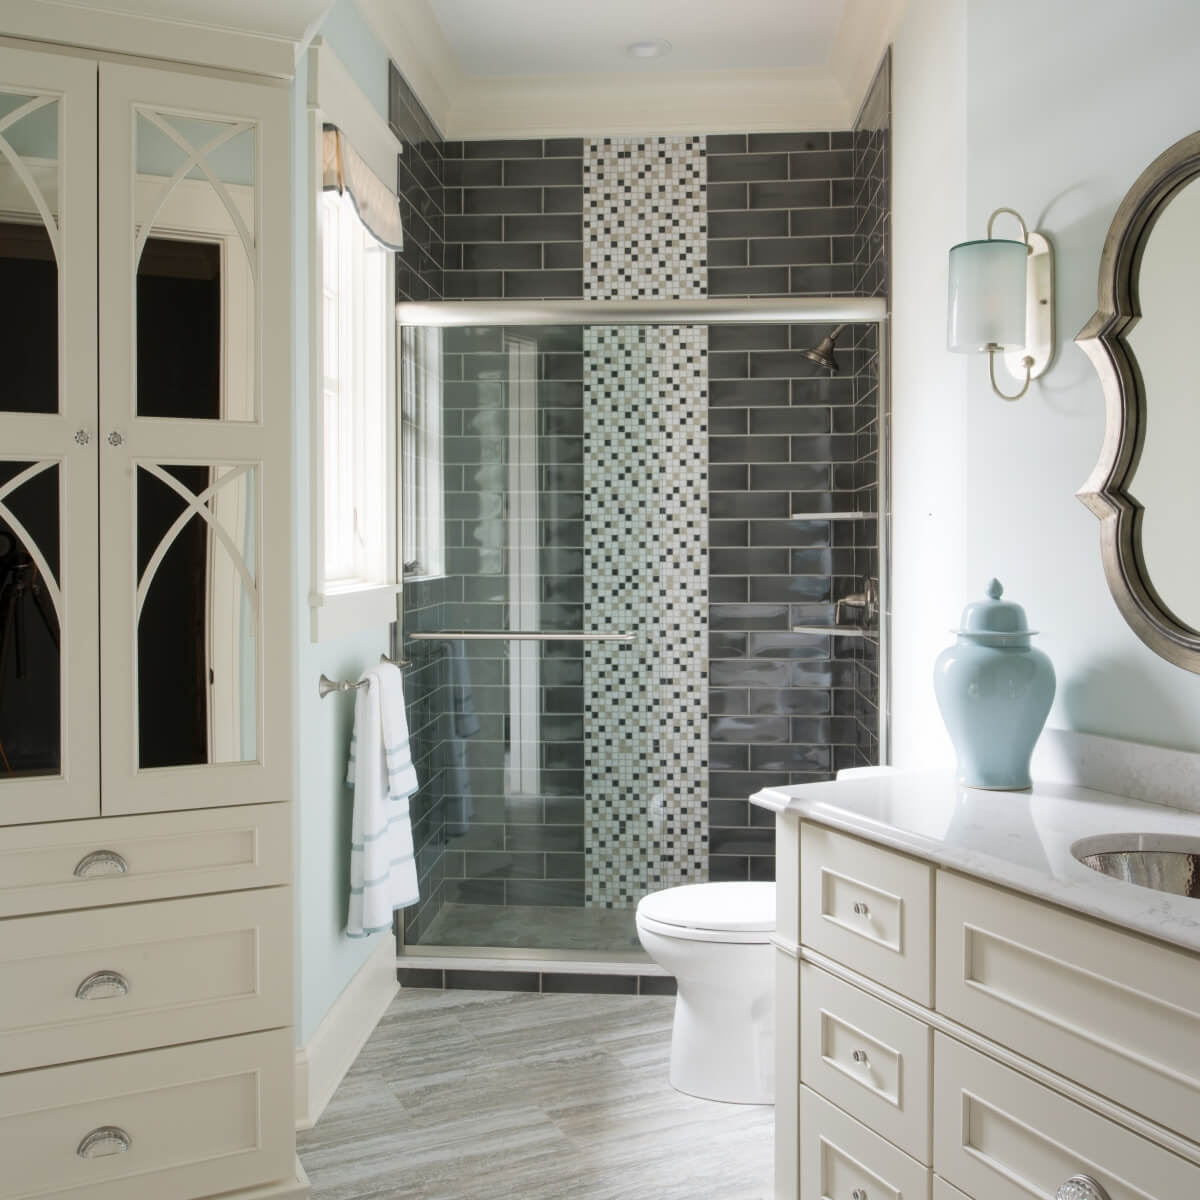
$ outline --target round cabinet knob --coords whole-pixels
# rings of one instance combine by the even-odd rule
[[[861,1188],[855,1188],[851,1194],[851,1200],[868,1200],[868,1195],[865,1189]]]
[[[79,860],[74,869],[73,873],[76,878],[92,878],[127,874],[129,865],[119,853],[104,848],[89,853]]]
[[[91,434],[86,429],[80,429],[75,432],[74,437],[74,441],[81,446],[85,446],[89,444],[91,440]]]
[[[1098,1182],[1086,1175],[1075,1175],[1058,1187],[1055,1196],[1056,1200],[1110,1200],[1108,1193]]]
[[[86,1000],[108,999],[127,995],[130,990],[129,981],[117,971],[102,970],[93,973],[85,978],[79,985],[75,993],[76,998]]]
[[[853,909],[854,914],[865,917],[869,917],[870,911],[868,905],[864,902],[854,902]]]
[[[867,1052],[861,1049],[855,1049],[852,1054],[852,1059],[854,1063],[864,1066],[868,1064],[869,1060]]]
[[[87,1134],[78,1145],[76,1152],[79,1157],[86,1159],[105,1157],[126,1152],[131,1148],[132,1139],[128,1133],[118,1127],[106,1126],[95,1129]]]
[[[122,434],[116,431],[111,431],[107,438],[108,443],[114,447],[118,447],[122,445],[124,441]]]

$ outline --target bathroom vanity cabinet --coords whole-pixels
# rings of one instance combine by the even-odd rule
[[[282,1200],[306,1195],[294,1155],[292,998],[290,556],[291,171],[289,90],[279,82],[23,44],[0,45],[0,285],[7,378],[0,392],[0,1059],[0,1197]]]
[[[1039,812],[1037,795],[969,792],[943,780],[891,778],[783,789],[768,799],[778,815],[777,995],[778,999],[776,1200],[1026,1200],[1032,1196],[1082,1200],[1168,1200],[1200,1194],[1200,903],[1082,874],[1088,868],[1062,857],[1077,833],[1150,829],[1197,834],[1200,816],[1058,788]]]

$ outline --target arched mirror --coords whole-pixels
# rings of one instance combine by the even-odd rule
[[[1108,583],[1122,614],[1139,637],[1162,657],[1189,670],[1200,673],[1200,546],[1195,538],[1200,507],[1200,377],[1194,365],[1200,325],[1200,136],[1199,132],[1177,143],[1152,163],[1127,193],[1109,229],[1101,261],[1098,310],[1076,339],[1096,367],[1105,392],[1106,432],[1100,460],[1078,496],[1101,521],[1102,555]]]

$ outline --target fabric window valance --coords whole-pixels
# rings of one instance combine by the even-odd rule
[[[386,247],[397,251],[403,249],[403,234],[399,202],[393,190],[378,177],[352,147],[342,132],[333,125],[324,125],[322,141],[322,190],[332,190],[349,195],[362,222],[376,239]]]

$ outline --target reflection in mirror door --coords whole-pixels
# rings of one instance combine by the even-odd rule
[[[252,422],[257,416],[255,379],[256,279],[255,126],[249,122],[206,120],[139,108],[136,119],[135,260],[137,279],[137,371],[136,414],[140,416]]]
[[[139,767],[144,768],[251,761],[257,758],[258,631],[259,627],[257,571],[258,471],[248,464],[162,465],[141,463],[137,470],[137,671]]]
[[[59,576],[59,468],[57,462],[0,462],[0,779],[59,775],[61,768],[61,640]]]
[[[1139,365],[1146,397],[1151,398],[1145,409],[1141,453],[1131,480],[1131,494],[1144,508],[1140,525],[1141,552],[1147,575],[1163,604],[1185,625],[1200,631],[1200,553],[1195,548],[1195,517],[1200,511],[1200,478],[1195,467],[1200,439],[1200,384],[1195,361],[1195,331],[1200,325],[1200,181],[1194,180],[1174,195],[1162,210],[1144,246],[1137,284],[1142,316],[1127,338]]]
[[[58,294],[59,192],[58,134],[59,101],[53,97],[0,92],[0,346],[5,364],[5,378],[0,390],[0,412],[54,413],[59,410]]]

